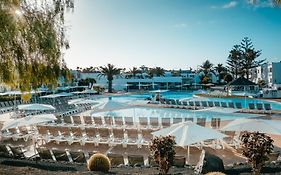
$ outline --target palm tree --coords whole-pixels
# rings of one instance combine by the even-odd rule
[[[224,64],[217,64],[217,66],[215,68],[216,72],[217,70],[218,76],[218,82],[220,85],[221,80],[224,76],[226,73],[226,68],[222,65]]]
[[[201,71],[203,71],[204,75],[206,76],[210,76],[210,74],[212,70],[213,64],[208,60],[206,60],[206,61],[201,64],[203,65],[200,65]]]
[[[165,72],[166,71],[162,68],[160,67],[156,67],[154,68],[150,68],[148,72],[149,76],[152,78],[154,76],[161,77],[159,76],[164,76]]]
[[[141,73],[140,69],[139,71],[137,67],[133,67],[132,70],[131,68],[129,72],[130,74],[134,79],[136,76],[136,74]]]
[[[101,76],[107,77],[108,83],[108,92],[111,93],[112,93],[112,85],[113,77],[119,75],[120,75],[120,74],[123,69],[119,68],[116,68],[114,65],[110,64],[106,65],[108,66],[100,66],[99,69],[100,73],[99,73],[98,77],[103,77]]]

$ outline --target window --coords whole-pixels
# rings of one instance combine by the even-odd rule
[[[272,83],[272,78],[270,78],[270,83]]]
[[[270,67],[270,72],[272,72],[272,67]]]

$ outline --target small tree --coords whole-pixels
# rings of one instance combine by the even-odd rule
[[[175,138],[176,137],[168,135],[170,136],[162,137],[158,137],[154,138],[151,145],[150,144],[150,149],[153,155],[155,161],[159,166],[160,170],[160,174],[167,174],[168,171],[171,166],[173,165],[175,153],[174,145],[176,144],[175,139]]]
[[[250,163],[251,163],[253,174],[256,175],[260,174],[261,168],[263,165],[265,161],[269,159],[268,156],[272,151],[274,146],[273,145],[273,140],[268,136],[263,133],[256,132],[250,133],[246,132],[248,133],[244,133],[241,137],[242,145],[242,154],[247,157]]]

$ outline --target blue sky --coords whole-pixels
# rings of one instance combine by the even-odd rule
[[[240,43],[243,37],[247,36],[252,39],[255,48],[262,50],[262,54],[259,59],[267,58],[268,61],[281,61],[281,8],[274,8],[270,2],[266,0],[258,0],[256,5],[252,5],[246,0],[229,1],[225,0],[75,0],[75,11],[67,16],[68,33],[70,42],[70,49],[66,51],[65,58],[67,64],[70,68],[96,66],[106,65],[108,63],[125,68],[137,67],[144,65],[151,67],[159,66],[168,69],[186,69],[190,67],[195,68],[207,59],[216,64],[221,63],[225,64],[229,52],[233,45]]]

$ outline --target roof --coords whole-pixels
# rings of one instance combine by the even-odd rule
[[[238,85],[244,86],[257,85],[257,84],[251,81],[250,81],[247,79],[243,77],[239,77],[238,79],[234,80],[227,85],[232,86],[240,86]]]

